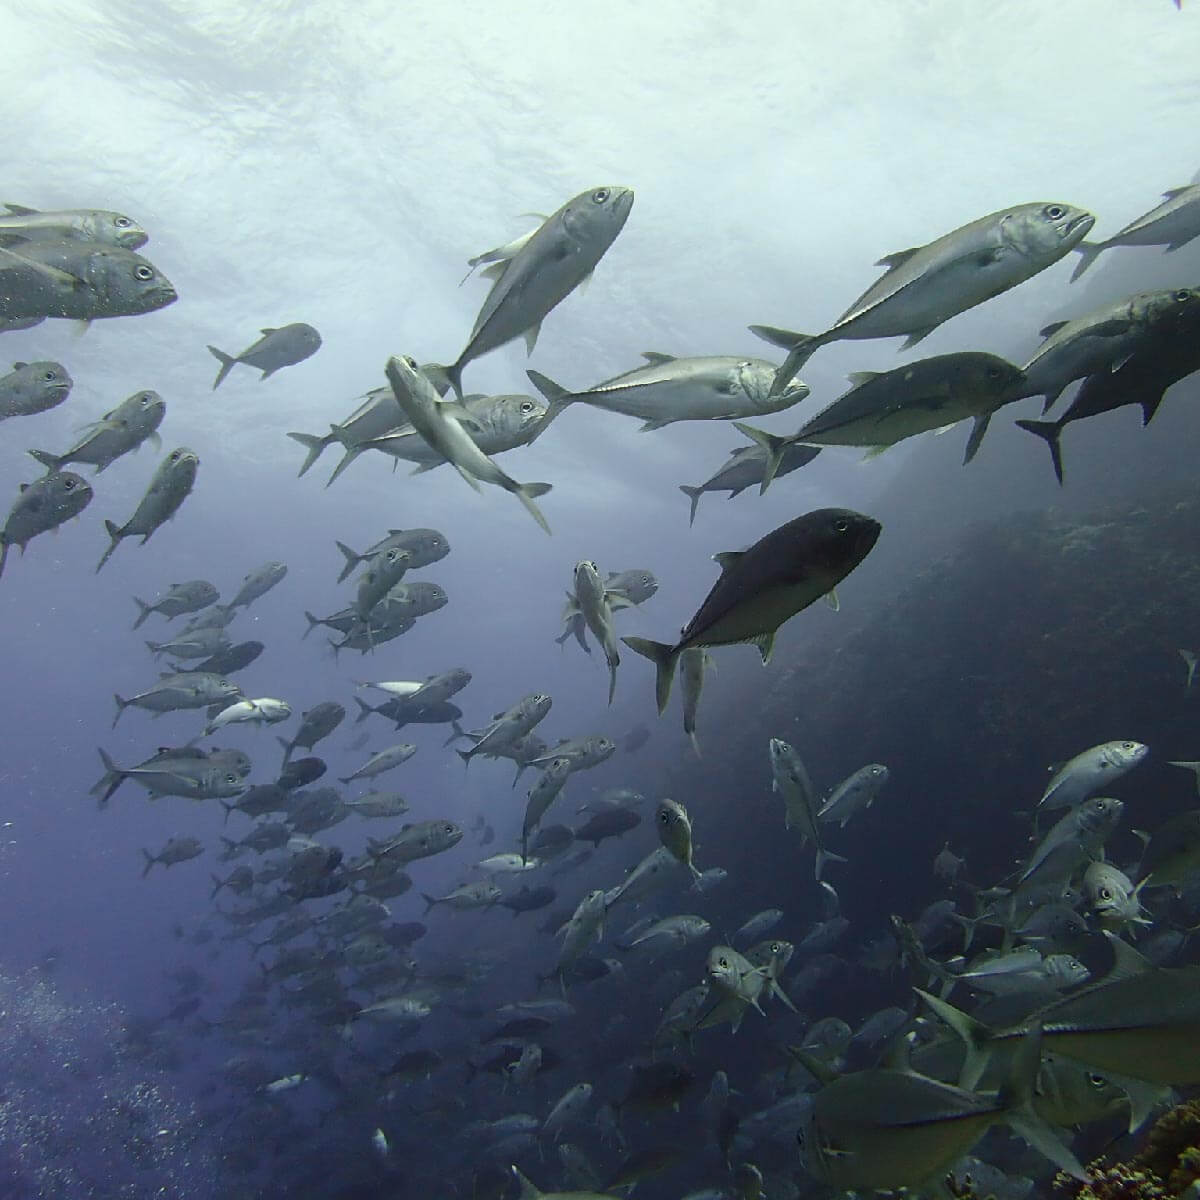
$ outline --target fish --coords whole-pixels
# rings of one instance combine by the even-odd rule
[[[877,541],[882,526],[872,518],[846,509],[828,508],[807,513],[775,529],[746,550],[715,555],[722,573],[674,646],[640,638],[622,638],[623,642],[637,653],[651,660],[656,666],[656,698],[660,715],[666,708],[679,656],[690,647],[707,647],[751,642],[757,645],[764,665],[770,660],[778,626],[836,587],[868,554]]]
[[[773,789],[783,797],[785,804],[785,828],[797,827],[804,842],[812,842],[816,851],[814,871],[816,880],[820,881],[826,861],[846,861],[843,857],[825,849],[820,831],[819,814],[820,805],[807,771],[795,749],[782,739],[772,738],[768,744],[773,780]]]
[[[1103,743],[1085,750],[1065,763],[1056,770],[1038,803],[1039,809],[1048,810],[1077,805],[1089,796],[1126,774],[1144,760],[1149,752],[1148,747],[1131,739]]]
[[[874,455],[904,439],[935,430],[944,430],[967,418],[975,419],[971,456],[981,440],[980,422],[986,422],[996,410],[1020,397],[1026,379],[1022,370],[996,355],[974,352],[958,352],[924,359],[884,372],[859,371],[849,376],[853,388],[816,415],[789,438],[779,438],[736,421],[734,427],[760,444],[768,456],[759,491],[763,494],[774,477],[786,446],[794,441],[819,446],[833,445],[867,447]]]
[[[1144,850],[1137,872],[1139,883],[1149,887],[1181,885],[1200,867],[1200,810],[1189,810],[1171,817],[1153,832]]]
[[[163,459],[151,480],[148,489],[129,520],[121,526],[110,520],[104,521],[111,543],[96,566],[97,574],[124,538],[140,534],[143,546],[158,528],[174,515],[192,490],[198,469],[199,459],[195,452],[184,446],[172,451]]]
[[[540,1135],[551,1137],[556,1144],[559,1140],[566,1126],[580,1121],[592,1099],[593,1087],[590,1083],[580,1082],[567,1090],[551,1108],[541,1126]]]
[[[182,632],[169,640],[160,642],[147,639],[145,644],[155,657],[165,654],[182,659],[197,659],[207,657],[229,646],[229,639],[223,628],[203,627],[190,632]]]
[[[421,437],[458,471],[465,481],[478,491],[478,481],[492,483],[515,495],[548,535],[551,531],[535,500],[551,491],[551,485],[544,483],[521,484],[502,471],[475,443],[462,422],[470,416],[463,407],[442,401],[427,377],[423,375],[413,359],[392,357],[387,362],[386,373],[398,402]]]
[[[947,320],[1014,287],[1060,260],[1084,239],[1095,223],[1093,214],[1065,203],[1052,201],[1021,204],[986,215],[924,245],[890,254],[877,262],[888,270],[823,333],[813,336],[767,326],[750,326],[751,332],[788,352],[777,374],[772,388],[781,392],[818,347],[841,339],[869,339],[907,335],[901,349],[910,349]]]
[[[522,827],[522,858],[528,858],[528,837],[539,825],[542,818],[560,793],[572,769],[571,759],[559,755],[546,764],[537,781],[529,792]]]
[[[5,213],[0,214],[0,245],[11,246],[30,241],[80,241],[113,246],[129,250],[137,250],[148,242],[148,233],[133,219],[116,211],[80,209],[44,211],[16,204],[4,204]]]
[[[517,892],[498,901],[501,906],[508,908],[513,912],[514,918],[525,912],[535,911],[549,905],[557,899],[557,891],[546,884],[531,889],[523,885]]]
[[[139,615],[132,629],[137,630],[151,614],[157,613],[169,619],[205,608],[219,600],[219,591],[208,580],[196,579],[173,584],[152,603],[148,604],[135,596],[134,601],[139,610]]]
[[[54,361],[14,362],[14,370],[0,378],[0,420],[16,416],[37,414],[52,409],[65,402],[73,386],[73,380],[63,365]],[[57,470],[62,464],[56,464]]]
[[[1187,676],[1185,684],[1185,695],[1190,694],[1194,682],[1198,658],[1195,652],[1184,649],[1178,649],[1177,651],[1184,663],[1187,671]],[[1200,777],[1198,777],[1198,785],[1200,785]]]
[[[539,436],[565,408],[577,402],[641,419],[643,433],[681,421],[722,420],[761,416],[790,408],[810,395],[810,389],[798,380],[780,393],[771,392],[777,368],[766,360],[729,357],[676,358],[666,354],[646,352],[647,364],[575,393],[533,369],[525,373],[549,404],[549,410],[539,429]]]
[[[702,874],[693,862],[692,826],[686,808],[678,802],[670,799],[664,799],[659,802],[656,812],[656,827],[660,841],[676,860],[689,869],[695,879]]]
[[[1077,281],[1103,251],[1120,246],[1164,245],[1168,254],[1188,243],[1200,234],[1200,185],[1192,184],[1165,192],[1161,203],[1132,221],[1111,237],[1101,242],[1082,241],[1072,248],[1082,257],[1071,276],[1071,282]]]
[[[346,784],[358,779],[373,778],[405,762],[417,752],[417,747],[411,743],[399,743],[371,756],[365,763],[349,776],[341,778],[341,782]]]
[[[751,438],[751,444],[734,449],[725,463],[704,483],[692,486],[680,485],[679,489],[690,501],[689,526],[693,526],[700,497],[709,492],[728,491],[730,500],[752,486],[762,486],[764,474],[771,457],[770,443],[764,432],[756,429],[753,434],[748,432],[751,427],[742,422],[744,435]],[[820,453],[822,447],[806,445],[796,440],[792,436],[784,438],[773,478],[782,477],[808,464]]]
[[[85,321],[145,314],[165,308],[179,298],[174,286],[152,263],[129,249],[86,242],[32,241],[21,244],[16,251],[0,247],[0,320],[47,317]]]
[[[227,724],[250,722],[262,724],[275,724],[290,717],[292,711],[287,702],[271,698],[263,698],[242,700],[224,708],[209,721],[204,731],[204,736],[209,736],[217,729]]]
[[[360,454],[366,442],[385,436],[405,424],[406,419],[390,387],[377,387],[367,392],[357,407],[341,422],[330,425],[330,433],[322,436],[290,431],[287,436],[306,448],[307,455],[297,475],[302,476],[310,469],[328,446],[339,442],[347,451],[325,485],[329,487]]]
[[[142,872],[142,878],[146,877],[153,865],[160,863],[166,867],[194,858],[203,853],[204,848],[202,842],[197,838],[189,836],[171,838],[158,853],[153,855],[144,848],[141,852],[146,860],[146,864]]]
[[[641,824],[641,817],[636,813],[628,809],[618,808],[598,813],[589,818],[585,824],[574,830],[575,839],[582,841],[590,841],[594,846],[598,846],[602,840],[620,836]]]
[[[598,569],[594,561],[582,560],[574,568],[574,586],[573,597],[588,627],[604,652],[610,676],[608,703],[612,705],[616,684],[616,674],[619,663],[616,634],[613,625],[613,615],[604,586],[601,582]]]
[[[758,940],[781,920],[783,916],[783,911],[777,908],[768,908],[753,915],[739,928],[734,933],[731,940],[735,942],[754,942]]]
[[[1101,852],[1104,843],[1119,823],[1124,806],[1120,800],[1109,797],[1092,797],[1072,807],[1043,837],[1019,877],[1023,882],[1054,858],[1056,873],[1066,877],[1072,875],[1079,864]]]
[[[302,713],[300,726],[292,739],[277,738],[284,751],[283,766],[287,765],[291,755],[297,747],[312,750],[316,743],[335,731],[346,716],[346,710],[340,703],[333,701],[325,701]]]
[[[599,186],[574,196],[529,235],[477,257],[470,264],[489,263],[482,273],[494,283],[478,315],[466,346],[453,363],[430,374],[444,376],[462,402],[462,371],[469,362],[523,335],[530,353],[533,349],[545,316],[590,276],[623,227],[633,205],[634,191],[624,186]]]
[[[137,450],[146,440],[159,449],[162,443],[156,431],[165,416],[166,404],[160,394],[150,389],[134,393],[85,429],[78,441],[61,455],[37,449],[28,450],[29,455],[49,470],[56,471],[72,463],[82,463],[94,466],[97,475],[123,455]]]
[[[436,897],[422,892],[422,897],[426,903],[425,916],[429,913],[435,905],[442,904],[459,911],[490,907],[500,900],[503,894],[501,889],[492,881],[485,881],[460,885],[444,896]]]
[[[255,600],[264,595],[278,584],[287,574],[288,569],[285,563],[277,561],[270,561],[250,572],[245,576],[238,590],[226,607],[231,610],[241,607],[247,607]]]
[[[544,718],[551,708],[552,700],[547,694],[533,693],[523,698],[508,709],[495,715],[491,724],[484,730],[473,736],[476,742],[468,751],[455,751],[467,766],[476,754],[493,754],[512,747],[529,733]]]
[[[338,577],[338,583],[343,582],[361,562],[366,561],[394,547],[408,553],[409,570],[429,565],[444,558],[449,552],[449,544],[442,532],[432,529],[419,528],[408,530],[389,529],[387,536],[360,554],[340,541],[335,543],[346,561]]]
[[[200,672],[228,675],[244,669],[256,660],[263,652],[264,644],[254,639],[219,649],[208,658],[194,665],[193,669]]]
[[[69,471],[53,471],[34,482],[20,485],[18,495],[0,532],[0,575],[2,575],[11,545],[18,545],[23,555],[28,544],[35,536],[56,528],[80,513],[93,499],[93,489],[81,476]]]
[[[715,667],[711,654],[705,649],[690,646],[679,655],[679,672],[682,696],[683,728],[695,754],[700,757],[699,744],[695,733],[698,708],[706,671]]]
[[[211,345],[206,348],[221,364],[213,385],[213,391],[222,383],[234,366],[240,363],[261,370],[260,382],[285,366],[294,365],[312,356],[321,346],[322,340],[317,330],[310,325],[300,322],[278,327],[265,327],[260,330],[261,336],[256,342],[236,356],[232,356]]]
[[[613,1194],[593,1191],[541,1192],[515,1165],[510,1165],[510,1170],[519,1187],[518,1200],[613,1200]]]
[[[113,723],[114,728],[124,711],[132,705],[156,713],[201,708],[241,698],[242,692],[240,686],[225,677],[207,672],[186,671],[161,676],[152,687],[127,699],[114,694],[117,710]]]
[[[367,849],[373,859],[383,859],[402,864],[441,853],[452,848],[463,838],[463,829],[451,821],[432,819],[403,826],[399,834],[386,841],[368,840]]]
[[[889,779],[889,770],[884,764],[872,763],[861,768],[839,784],[820,807],[817,816],[820,821],[838,821],[842,829],[854,815],[869,808]]]
[[[680,863],[666,846],[660,846],[644,857],[625,877],[624,881],[606,893],[605,902],[608,909],[622,901],[632,904],[638,903],[659,890],[675,882],[680,878],[679,871]]]
[[[394,546],[372,558],[367,569],[360,578],[354,607],[361,621],[368,622],[376,606],[396,584],[400,583],[409,567],[409,555],[405,550]]]

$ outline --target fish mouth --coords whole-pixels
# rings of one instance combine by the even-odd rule
[[[1067,237],[1073,236],[1077,230],[1081,230],[1080,236],[1085,236],[1093,227],[1096,219],[1094,215],[1089,213],[1082,213],[1070,221],[1067,226],[1065,232]]]
[[[125,235],[119,242],[120,247],[131,251],[135,251],[146,245],[149,240],[149,236],[145,232],[137,231]]]

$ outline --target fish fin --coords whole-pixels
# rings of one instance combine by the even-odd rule
[[[611,613],[635,606],[631,600],[626,596],[621,593],[605,590],[605,601],[608,603]]]
[[[538,524],[549,535],[553,534],[544,516],[534,502],[535,498],[540,497],[551,491],[552,485],[545,483],[530,483],[517,486],[513,492]]]
[[[825,594],[823,598],[827,605],[835,612],[840,611],[840,603],[837,595],[836,588],[832,588]]]
[[[923,247],[914,247],[891,253],[876,261],[874,265],[893,270],[902,265],[914,256]]]
[[[910,332],[900,347],[901,350],[907,350],[919,343],[937,328],[937,325],[931,325],[922,329]]]
[[[532,326],[525,331],[523,336],[527,347],[527,353],[532,354],[539,336],[541,327],[540,319],[536,324]]]
[[[447,365],[434,363],[422,364],[420,370],[439,393],[443,394],[452,387],[457,398],[461,402],[463,398],[461,377],[464,364],[457,362]]]
[[[319,436],[306,434],[298,432],[288,432],[287,436],[296,441],[307,448],[308,454],[298,473],[299,476],[303,476],[319,457],[323,451],[334,439],[333,435]]]
[[[273,327],[265,327],[260,329],[260,333],[264,335],[268,335],[272,334],[278,330]]]
[[[941,436],[952,430],[957,424],[957,422],[953,422],[936,428],[933,432],[935,436]]]
[[[135,596],[133,598],[134,602],[139,608],[139,616],[132,627],[134,630],[138,629],[141,625],[151,614],[154,610],[152,606]]]
[[[659,418],[645,421],[639,428],[639,432],[646,432],[656,430],[664,427],[675,422],[673,418]]]
[[[1043,439],[1049,447],[1056,476],[1061,487],[1063,483],[1063,467],[1060,438],[1063,426],[1062,421],[1048,422],[1025,420],[1019,420],[1014,423],[1019,427]]]
[[[236,358],[232,357],[210,344],[206,347],[210,352],[221,364],[213,385],[213,391],[222,383],[237,362]]]
[[[568,390],[541,373],[530,369],[525,373],[542,396],[552,404],[556,404],[573,395]]]
[[[1159,395],[1151,399],[1143,400],[1139,402],[1143,415],[1143,427],[1149,424],[1155,415],[1164,397],[1161,392]]]
[[[338,582],[342,583],[364,558],[340,541],[335,541],[335,544],[346,559],[346,563],[338,577]]]
[[[160,435],[157,431],[152,431],[145,439],[157,451],[162,449],[162,439]],[[97,473],[105,468],[102,467],[97,469]],[[135,453],[139,447],[134,448]]]
[[[145,878],[150,870],[157,860],[144,848],[140,850],[146,860],[146,864],[142,871],[141,878]]]
[[[693,527],[699,500],[704,490],[702,486],[698,486],[694,487],[686,485],[679,485],[679,489],[690,499],[690,506],[689,527]]]
[[[676,361],[676,356],[666,354],[657,352],[647,351],[642,352],[642,357],[646,359],[649,365],[660,365],[671,362]]]
[[[728,551],[726,552],[720,552],[712,556],[712,560],[718,564],[723,572],[734,566],[744,555],[746,551]]]
[[[1134,323],[1128,318],[1115,317],[1099,323],[1090,329],[1090,333],[1097,336],[1110,337],[1120,336],[1131,331]],[[1115,371],[1130,355],[1126,354],[1124,358],[1118,360],[1111,365],[1110,369]]]
[[[476,424],[470,412],[461,401],[440,399],[437,403],[437,411],[445,417],[453,417],[461,423]]]
[[[784,1049],[788,1055],[802,1066],[821,1084],[829,1084],[834,1082],[839,1078],[839,1074],[829,1064],[813,1055],[799,1046],[785,1044]]]
[[[679,652],[676,647],[642,638],[628,637],[621,639],[630,649],[653,662],[656,668],[656,699],[660,715],[664,712],[669,699]]]
[[[773,345],[786,349],[788,353],[784,362],[776,372],[769,395],[773,398],[781,394],[807,360],[823,342],[823,335],[814,336],[762,325],[753,325],[748,327],[752,333]]]
[[[798,344],[811,340],[811,335],[765,325],[750,325],[748,330],[756,336],[774,346],[790,351]]]
[[[360,711],[355,720],[355,724],[360,723],[377,710],[365,702],[357,696],[353,698],[359,706]]]
[[[884,373],[873,371],[856,371],[848,374],[846,379],[855,387],[859,387],[877,378]]]
[[[1039,330],[1039,334],[1043,339],[1047,339],[1066,326],[1068,322],[1064,320],[1049,324]]]
[[[327,488],[369,447],[365,445],[357,445],[347,449],[326,483]]]
[[[68,271],[29,259],[8,249],[0,248],[0,261],[10,259],[21,266],[31,268],[48,278],[60,286],[69,286],[73,290],[87,286],[86,281]]]
[[[758,647],[760,654],[762,663],[764,666],[768,664],[773,653],[776,630],[771,630],[751,640]]]
[[[1101,251],[1106,248],[1103,243],[1090,243],[1084,240],[1072,249],[1081,255],[1081,260],[1076,266],[1070,278],[1072,283],[1079,279],[1083,274],[1093,263]]]
[[[975,416],[966,446],[963,461],[964,466],[973,460],[979,449],[990,424],[992,413]]]
[[[119,527],[114,522],[105,519],[105,527],[112,541],[102,556],[95,570],[97,574],[118,546],[123,536]]]
[[[1104,934],[1112,949],[1114,957],[1114,965],[1104,978],[1103,983],[1114,982],[1153,971],[1153,964],[1128,943],[1107,929]]]
[[[4,207],[13,215],[26,216],[38,214],[39,210],[25,206],[9,203],[5,203]],[[1168,192],[1168,199],[1172,194]]]
[[[931,1009],[963,1042],[966,1048],[966,1056],[957,1086],[969,1090],[976,1087],[990,1057],[989,1041],[992,1034],[989,1028],[939,997],[916,987],[917,993]]]
[[[43,451],[35,449],[31,449],[26,452],[49,471],[54,471],[59,470],[64,460],[63,456],[59,456]]]
[[[425,912],[422,914],[427,916],[432,909],[439,901],[438,899],[422,892],[421,895],[426,904]]]
[[[760,495],[763,495],[776,475],[787,447],[792,444],[791,439],[770,433],[736,420],[733,424],[738,431],[761,447],[767,455],[760,484]]]
[[[510,1164],[510,1170],[519,1187],[519,1192],[517,1200],[540,1200],[543,1195],[519,1169],[515,1164]]]
[[[302,637],[302,640],[306,639],[314,630],[322,624],[322,621],[314,616],[310,611],[304,609],[304,614],[308,623],[308,627]]]
[[[840,862],[844,863],[848,861],[845,857],[823,848],[821,848],[816,851],[814,869],[814,877],[817,882],[821,881],[824,868],[827,862]]]

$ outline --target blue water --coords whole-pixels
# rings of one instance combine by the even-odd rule
[[[11,141],[3,200],[47,209],[96,206],[131,213],[151,234],[143,252],[173,280],[181,299],[157,314],[0,334],[5,361],[58,359],[77,381],[66,405],[4,423],[0,496],[38,477],[26,448],[65,449],[80,427],[142,387],[165,396],[164,449],[191,445],[202,460],[194,493],[144,548],[126,541],[98,576],[104,520],[128,518],[161,455],[148,446],[92,478],[97,496],[79,520],[11,555],[0,588],[6,654],[0,899],[7,917],[0,969],[7,1077],[0,1098],[0,1196],[499,1196],[487,1173],[517,1160],[541,1188],[565,1186],[553,1151],[491,1156],[456,1137],[470,1121],[546,1111],[574,1081],[593,1081],[598,1101],[619,1099],[665,1004],[700,977],[710,941],[572,991],[579,1013],[544,1039],[564,1061],[525,1091],[465,1078],[497,1005],[534,996],[557,951],[538,914],[432,912],[412,953],[424,975],[472,964],[473,983],[443,996],[414,1037],[319,1024],[271,993],[271,1037],[247,1046],[210,1027],[260,968],[208,899],[221,836],[249,833],[246,817],[125,785],[103,813],[90,795],[102,747],[123,765],[200,734],[200,714],[127,712],[112,731],[113,699],[148,687],[158,671],[142,642],[183,624],[152,617],[135,635],[133,594],[149,599],[178,579],[208,577],[228,600],[245,573],[272,558],[288,563],[286,580],[234,620],[230,635],[268,648],[238,679],[247,695],[352,705],[356,680],[419,679],[461,664],[475,676],[457,700],[471,729],[533,690],[553,696],[545,739],[652,728],[649,745],[574,778],[547,820],[571,823],[592,793],[621,785],[688,804],[699,863],[730,871],[722,889],[654,900],[648,912],[700,911],[723,938],[760,907],[784,908],[779,934],[799,942],[821,911],[808,851],[786,841],[766,759],[769,736],[793,740],[822,792],[867,761],[887,762],[893,779],[874,809],[829,841],[852,861],[828,870],[850,922],[835,983],[799,1003],[807,1016],[858,1020],[909,995],[904,978],[866,975],[855,958],[894,911],[910,917],[946,891],[928,865],[947,837],[987,885],[1016,861],[1048,764],[1115,736],[1147,742],[1152,759],[1117,790],[1128,804],[1119,861],[1137,855],[1129,834],[1189,805],[1189,778],[1164,761],[1197,758],[1176,650],[1197,640],[1185,576],[1197,428],[1194,379],[1175,388],[1149,428],[1128,408],[1066,430],[1067,486],[1057,487],[1044,448],[1009,419],[1038,415],[1035,399],[1001,412],[972,466],[960,467],[965,431],[918,439],[861,466],[858,451],[832,450],[759,496],[704,496],[693,529],[677,485],[705,480],[741,440],[722,422],[640,433],[631,419],[575,405],[534,445],[500,459],[519,480],[548,480],[549,539],[497,488],[475,494],[447,468],[414,478],[367,454],[327,491],[337,446],[301,479],[292,429],[320,433],[378,385],[389,354],[451,362],[487,293],[464,265],[588,186],[620,182],[638,193],[630,219],[588,287],[550,314],[529,363],[519,341],[467,367],[468,390],[529,391],[525,366],[580,388],[633,366],[642,351],[769,355],[748,322],[820,330],[877,276],[872,262],[1009,203],[1055,198],[1090,208],[1104,237],[1195,174],[1197,13],[1167,3],[971,6],[962,12],[924,3],[727,7],[674,4],[599,9],[390,6],[81,3],[6,11],[3,55]],[[817,605],[784,627],[767,669],[750,647],[718,650],[700,710],[698,761],[682,732],[677,701],[658,718],[648,663],[624,653],[611,709],[603,660],[554,643],[575,562],[654,570],[659,594],[618,620],[620,633],[671,641],[716,578],[711,554],[746,546],[797,514],[831,504],[873,514],[885,528],[875,553],[841,588],[841,612]],[[1074,257],[944,326],[903,359],[894,340],[831,344],[806,367],[805,419],[842,391],[846,373],[967,348],[1025,361],[1042,327],[1134,291],[1200,282],[1200,250],[1115,249],[1072,286]],[[420,749],[378,786],[404,792],[414,820],[445,816],[470,830],[454,851],[413,865],[414,890],[389,904],[394,921],[423,919],[419,893],[448,891],[480,857],[513,847],[532,774],[484,760],[465,771],[438,726],[409,726],[394,739],[375,717],[318,745],[332,780],[401,737]],[[395,527],[441,529],[452,553],[416,575],[444,586],[450,604],[372,655],[333,654],[302,618],[350,603],[335,538],[361,550]],[[776,1043],[799,1040],[804,1024],[778,1007],[700,1038],[689,1064],[698,1081],[681,1112],[622,1119],[631,1149],[700,1139],[696,1104],[719,1067],[755,1110],[784,1092]],[[261,383],[242,366],[214,393],[208,342],[237,353],[265,327],[304,320],[322,331],[321,351]],[[641,826],[552,882],[568,912],[591,887],[611,887],[656,844],[649,805]],[[683,1166],[637,1187],[641,1200],[729,1185],[707,1135]],[[811,1187],[789,1138],[738,1152],[770,1169],[772,1198]],[[1072,566],[1054,547],[1074,520],[1143,529]],[[225,1061],[248,1053],[277,1077],[304,1070],[323,1077],[273,1099],[231,1080]],[[207,741],[250,753],[255,784],[272,780],[280,730],[234,727]],[[446,1060],[430,1081],[379,1092],[379,1065],[421,1046]],[[141,878],[141,850],[186,833],[204,840],[203,857]],[[401,822],[351,819],[317,837],[351,856]],[[197,1013],[163,1023],[185,968],[199,972]],[[1142,559],[1157,504],[1174,513],[1170,555]],[[609,1175],[622,1152],[587,1129],[574,1138]],[[1006,571],[1006,550],[1026,527],[1044,531],[1014,558],[1032,577]],[[798,425],[790,411],[755,422],[780,434]],[[471,829],[480,813],[497,836],[486,849]],[[636,915],[615,917],[601,956]]]

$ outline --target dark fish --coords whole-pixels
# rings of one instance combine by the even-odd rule
[[[376,714],[393,721],[397,730],[410,723],[435,724],[451,723],[460,720],[463,715],[462,710],[449,701],[430,703],[412,702],[409,697],[394,697],[377,706],[372,706],[355,696],[360,711],[355,723],[364,720],[371,714]]]
[[[1064,483],[1060,440],[1063,429],[1071,422],[1103,414],[1127,405],[1136,405],[1142,408],[1144,427],[1152,420],[1168,389],[1180,380],[1200,369],[1200,305],[1186,304],[1177,312],[1161,318],[1146,336],[1139,349],[1115,371],[1097,373],[1087,377],[1065,412],[1055,421],[1017,421],[1016,425],[1048,442],[1058,482]]]
[[[18,496],[0,533],[0,573],[2,575],[10,546],[17,545],[23,554],[29,541],[37,535],[58,527],[82,511],[92,499],[93,491],[89,484],[77,474],[69,472],[52,472],[31,484],[21,484]]]
[[[201,610],[216,602],[219,597],[217,589],[207,580],[197,579],[171,585],[167,592],[149,604],[133,596],[140,615],[132,628],[136,630],[153,613],[157,612],[169,619],[188,613]]]
[[[641,824],[641,818],[637,813],[625,808],[616,808],[595,814],[583,825],[574,831],[576,840],[592,842],[597,847],[601,841],[607,838],[620,836]]]
[[[293,751],[298,747],[312,750],[316,743],[335,731],[346,715],[346,709],[339,702],[327,701],[318,704],[301,714],[301,722],[294,737],[290,740],[281,737],[277,738],[284,751],[283,765],[286,766]]]
[[[776,631],[782,623],[836,587],[866,556],[876,543],[881,527],[876,520],[846,509],[819,509],[797,518],[766,535],[747,550],[715,555],[723,572],[674,646],[639,638],[624,638],[624,643],[656,664],[656,697],[660,714],[665,710],[679,657],[688,647],[706,647],[752,642],[758,646],[764,664],[770,660]]]
[[[263,336],[251,346],[236,356],[231,356],[209,344],[208,349],[221,365],[213,385],[214,391],[238,362],[262,370],[260,379],[264,380],[282,367],[295,364],[313,355],[321,347],[321,337],[316,329],[306,323],[293,323],[282,327],[265,327],[260,331]]]
[[[618,1114],[627,1111],[643,1113],[676,1107],[695,1082],[695,1075],[687,1068],[668,1061],[661,1061],[648,1064],[633,1066],[633,1076],[624,1097],[614,1106]]]
[[[111,543],[97,565],[96,572],[101,569],[123,539],[132,536],[141,536],[143,546],[157,529],[173,517],[192,490],[198,470],[199,460],[195,452],[185,447],[179,447],[169,453],[162,461],[152,477],[146,492],[129,520],[121,526],[110,520],[104,521]]]
[[[671,1146],[655,1147],[629,1155],[620,1163],[604,1185],[608,1192],[619,1188],[630,1187],[641,1180],[668,1170],[683,1160],[683,1152],[677,1148]]]
[[[288,791],[295,790],[315,781],[324,775],[327,768],[325,762],[317,757],[308,757],[294,761],[290,761],[285,764],[277,781],[278,786]]]
[[[534,889],[524,886],[516,893],[500,900],[499,904],[512,910],[515,917],[523,913],[537,910],[545,907],[554,902],[557,897],[555,889],[547,885],[541,885]]]
[[[88,427],[78,441],[64,453],[57,455],[35,448],[27,452],[46,469],[57,470],[70,463],[84,463],[95,465],[97,475],[119,457],[138,448],[148,439],[158,448],[160,441],[156,432],[165,414],[165,403],[157,392],[149,390],[133,394]]]
[[[198,672],[204,672],[227,676],[250,665],[261,655],[265,647],[261,641],[250,640],[221,649],[191,669]]]
[[[56,407],[67,399],[73,382],[65,367],[55,361],[37,361],[32,363],[16,362],[12,372],[0,378],[0,420],[19,415],[33,415]],[[60,469],[64,462],[52,463],[52,469]]]
[[[1153,832],[1144,850],[1137,874],[1140,881],[1145,881],[1147,886],[1180,885],[1200,867],[1200,809],[1176,814]]]
[[[531,1039],[536,1037],[552,1026],[553,1022],[543,1017],[531,1016],[508,1021],[481,1039],[483,1044],[503,1039]]]

